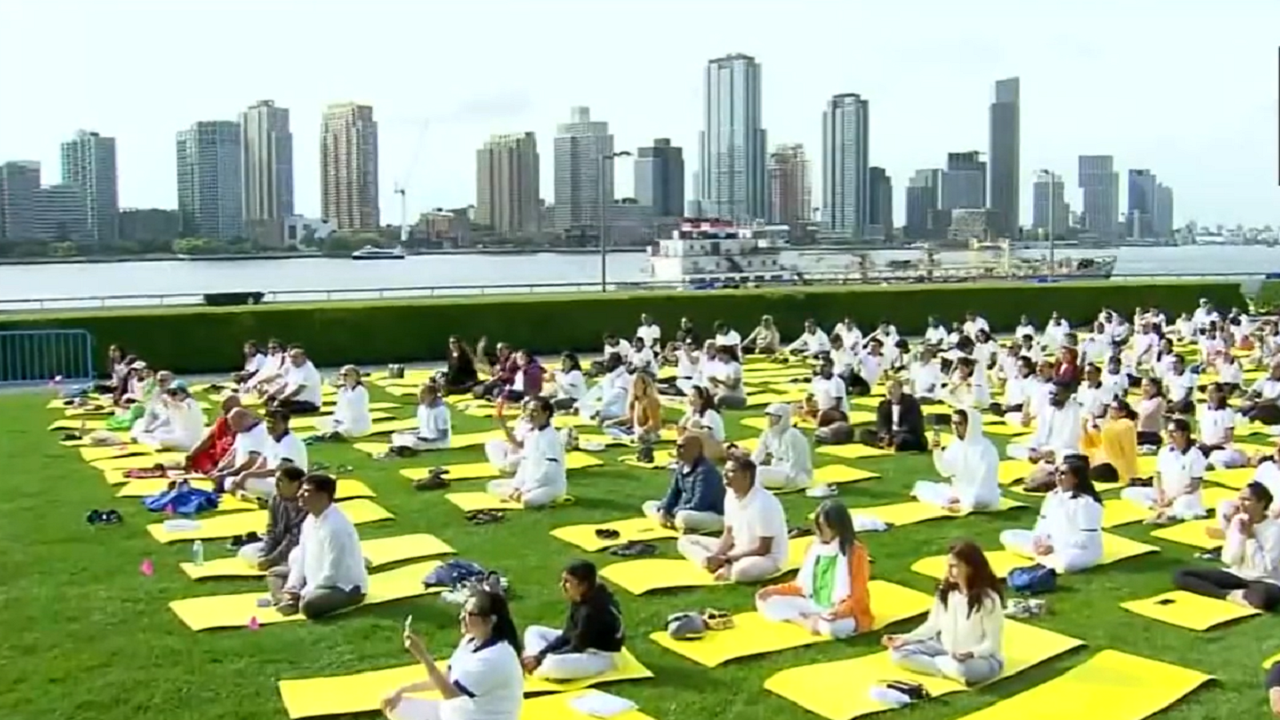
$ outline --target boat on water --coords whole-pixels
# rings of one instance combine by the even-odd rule
[[[376,260],[399,259],[405,259],[407,254],[400,248],[386,249],[368,245],[352,253],[351,259],[356,260]]]
[[[647,274],[657,283],[691,289],[783,285],[945,283],[1003,280],[1028,281],[1110,280],[1116,261],[1115,256],[1079,258],[1063,257],[1058,258],[1030,257],[1015,253],[1008,242],[971,244],[969,256],[961,263],[942,262],[936,249],[927,245],[907,246],[920,252],[919,258],[877,262],[868,252],[839,252],[805,253],[799,263],[786,257],[797,254],[791,245],[789,227],[776,225],[739,226],[731,222],[705,218],[684,218],[679,228],[650,248]]]

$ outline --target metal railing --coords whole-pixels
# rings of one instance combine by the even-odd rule
[[[46,331],[18,331],[0,332],[0,386],[25,385],[36,383],[81,383],[93,379],[93,338],[86,330],[50,330]]]

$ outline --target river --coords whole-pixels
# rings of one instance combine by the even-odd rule
[[[9,265],[0,265],[0,303],[12,307],[40,301],[120,295],[198,295],[210,292],[384,290],[397,288],[514,286],[553,283],[599,283],[601,265],[598,255],[542,253],[527,255],[503,254],[472,255],[450,254],[416,256],[400,261],[358,261],[324,258],[219,261],[182,261]],[[1188,246],[1180,247],[1127,247],[1093,251],[1076,248],[1060,250],[1058,257],[1117,256],[1116,275],[1200,275],[1238,273],[1263,274],[1280,271],[1280,249],[1255,246]],[[646,255],[639,253],[616,253],[608,257],[608,281],[613,284],[645,281]],[[917,250],[871,252],[877,264],[894,259],[920,259]],[[940,253],[943,263],[963,263],[968,253]],[[784,262],[797,263],[797,258],[784,256]]]

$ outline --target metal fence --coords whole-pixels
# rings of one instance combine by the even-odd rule
[[[86,330],[51,330],[47,331],[18,331],[0,332],[0,386],[25,385],[41,383],[81,383],[93,379],[93,338]]]

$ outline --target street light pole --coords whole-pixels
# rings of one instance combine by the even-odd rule
[[[606,167],[612,167],[609,163],[619,157],[629,157],[633,154],[629,151],[618,151],[600,155],[598,159],[599,230],[600,272],[600,293],[607,293],[607,280],[608,224],[607,211],[612,198],[606,198],[606,188],[605,177]]]
[[[1048,256],[1048,274],[1051,279],[1056,275],[1055,238],[1055,219],[1054,215],[1056,200],[1055,194],[1058,177],[1055,173],[1047,170],[1042,170],[1048,177],[1048,212],[1048,231],[1049,235]]]

